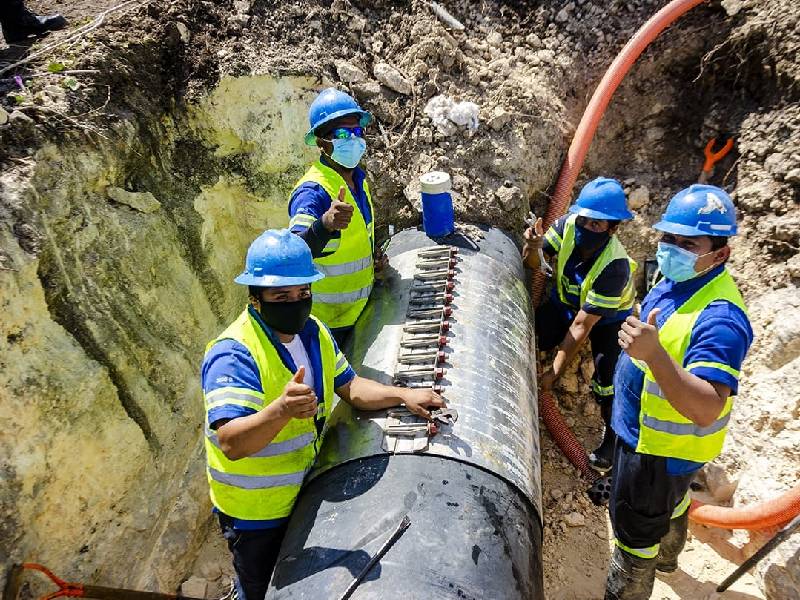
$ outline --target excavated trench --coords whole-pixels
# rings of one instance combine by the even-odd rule
[[[191,574],[220,581],[224,550],[211,532],[201,444],[203,414],[197,371],[204,346],[240,308],[245,294],[231,284],[250,241],[265,228],[287,225],[287,194],[315,153],[302,145],[307,106],[320,86],[335,85],[351,90],[378,119],[366,163],[377,198],[378,223],[409,227],[419,223],[416,176],[435,167],[453,174],[457,218],[466,233],[480,237],[473,225],[490,224],[517,235],[529,206],[541,215],[576,122],[599,76],[629,35],[662,4],[658,2],[581,2],[552,7],[531,3],[446,3],[467,28],[462,32],[445,28],[424,2],[302,2],[286,7],[270,2],[152,2],[111,17],[81,47],[47,57],[97,72],[68,94],[49,77],[28,81],[28,97],[12,108],[26,116],[0,128],[0,298],[3,315],[0,340],[0,414],[14,436],[0,436],[2,563],[35,558],[71,579],[170,591]],[[602,173],[624,181],[638,215],[621,237],[639,264],[652,253],[655,239],[649,229],[671,193],[696,179],[708,137],[734,135],[737,149],[717,167],[714,182],[734,191],[745,229],[731,261],[760,336],[744,370],[739,412],[725,455],[705,472],[706,492],[718,503],[762,500],[796,483],[800,384],[799,262],[800,106],[796,37],[797,9],[790,1],[700,6],[646,51],[606,112],[579,182]],[[604,514],[583,500],[581,485],[543,433],[544,566],[547,598],[599,598],[606,557],[578,549],[579,562],[567,562],[563,548],[586,548],[586,535],[608,540]],[[581,441],[590,446],[598,435],[599,419],[585,391],[590,371],[583,356],[556,392]],[[799,588],[797,535],[757,572],[765,596],[786,599]],[[435,94],[475,102],[480,108],[480,127],[439,130],[423,110]],[[739,561],[764,539],[740,534],[708,543],[730,560]],[[382,62],[395,66],[411,91],[394,90],[376,76]],[[568,526],[573,512],[590,521],[585,528]],[[681,586],[664,591],[664,597],[682,597]]]

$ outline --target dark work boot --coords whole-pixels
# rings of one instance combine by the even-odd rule
[[[604,600],[647,600],[651,597],[655,576],[656,558],[647,559],[634,556],[615,546],[611,559],[608,573]]]
[[[681,516],[671,519],[669,531],[661,540],[659,549],[659,553],[656,560],[656,569],[661,572],[670,573],[675,571],[678,566],[678,556],[686,544],[688,525],[688,509]]]
[[[0,23],[5,40],[8,44],[22,41],[31,36],[41,36],[51,31],[64,28],[68,23],[62,15],[38,16],[25,7],[23,0],[3,0],[0,10]]]
[[[589,454],[588,460],[590,465],[596,470],[604,474],[608,472],[612,468],[613,457],[616,440],[616,436],[610,425],[611,419],[612,405],[611,401],[605,401],[601,406],[601,416],[605,425],[604,432],[604,436],[600,446]]]

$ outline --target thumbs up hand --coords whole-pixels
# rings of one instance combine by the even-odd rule
[[[618,335],[619,346],[631,357],[645,362],[649,362],[660,353],[664,351],[659,340],[656,318],[661,309],[652,309],[648,315],[647,322],[643,322],[633,316],[629,316],[622,325]]]
[[[286,385],[282,394],[277,401],[281,406],[281,413],[283,417],[301,418],[310,418],[314,417],[317,411],[317,398],[313,389],[307,385],[303,383],[305,372],[305,366],[300,366],[297,371]]]
[[[338,197],[332,200],[330,208],[324,213],[321,219],[324,227],[331,232],[344,230],[348,227],[353,215],[354,207],[345,201],[346,191],[344,187],[340,187]]]

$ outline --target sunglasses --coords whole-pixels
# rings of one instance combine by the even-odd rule
[[[333,140],[337,139],[342,140],[352,137],[364,137],[365,129],[359,125],[354,127],[338,127],[332,130],[329,134],[329,139]]]

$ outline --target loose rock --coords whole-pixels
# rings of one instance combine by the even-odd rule
[[[585,524],[585,518],[580,512],[574,511],[569,513],[565,516],[564,521],[568,526],[573,527],[583,527]]]
[[[199,577],[193,576],[181,584],[181,593],[183,596],[195,598],[206,598],[209,583],[208,581]]]
[[[632,191],[629,195],[628,201],[629,207],[633,210],[638,210],[644,207],[649,203],[650,195],[649,189],[645,186],[641,186]]]
[[[379,63],[374,66],[373,71],[374,76],[379,82],[395,92],[407,95],[412,93],[412,85],[396,68],[386,63]]]
[[[348,62],[341,61],[336,63],[335,68],[340,79],[344,82],[349,84],[367,81],[367,77],[365,73],[357,67]]]
[[[488,44],[492,47],[497,48],[501,46],[503,41],[502,35],[498,31],[493,31],[487,36],[486,40]]]

